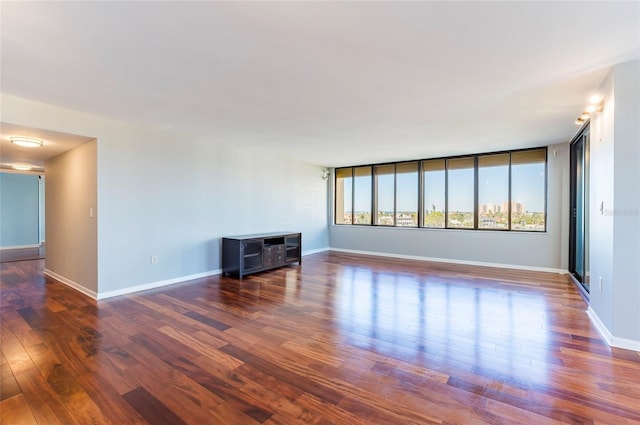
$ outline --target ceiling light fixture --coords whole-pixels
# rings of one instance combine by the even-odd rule
[[[32,169],[32,167],[31,165],[23,164],[12,164],[12,168],[16,169],[14,170],[24,171],[28,171]]]
[[[32,148],[41,147],[43,146],[43,141],[38,139],[25,137],[10,137],[11,143],[12,143],[22,147]]]
[[[590,119],[591,115],[597,112],[603,112],[604,107],[603,96],[596,94],[589,97],[589,105],[585,109],[583,113],[575,120],[575,125],[583,125],[586,121]]]

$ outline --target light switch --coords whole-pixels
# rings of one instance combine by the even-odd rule
[[[89,211],[89,217],[92,218],[94,217],[94,212],[93,208],[90,208]]]

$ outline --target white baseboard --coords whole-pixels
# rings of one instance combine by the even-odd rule
[[[141,291],[157,288],[183,282],[221,274],[223,269],[214,270],[196,274],[188,275],[170,279],[143,284],[117,290],[99,293],[97,299],[104,299],[128,294]],[[304,256],[325,251],[326,251],[330,248],[323,248],[321,249],[305,251],[302,255]]]
[[[188,275],[170,279],[143,284],[117,290],[99,293],[97,299],[101,300],[104,299],[128,294],[132,293],[161,287],[192,280],[218,275],[222,273],[222,268],[197,274]],[[330,248],[323,248],[321,249],[304,251],[302,255],[304,256],[325,251],[326,251]]]
[[[331,251],[384,257],[406,259],[424,261],[458,264],[481,266],[499,268],[516,269],[520,270],[535,271],[548,272],[560,274],[566,274],[569,272],[561,269],[541,267],[509,264],[485,262],[450,259],[434,257],[427,257],[389,253],[369,251],[356,250],[336,248],[330,248]]]
[[[45,268],[44,275],[52,278],[80,292],[94,299],[98,299],[97,297],[97,293],[85,287],[74,281]]]
[[[222,269],[218,269],[205,272],[183,276],[175,278],[143,284],[106,292],[98,293],[97,298],[99,300],[146,290],[157,288],[183,282],[217,275],[222,273]]]
[[[125,288],[104,292],[96,292],[88,290],[79,284],[73,281],[48,270],[45,270],[45,274],[97,300],[101,300],[109,298],[157,288],[187,281],[218,275],[222,273],[222,269],[218,269],[209,271],[160,281],[152,282]],[[320,249],[304,251],[303,256],[304,256],[329,250],[329,248],[324,248]]]
[[[23,249],[34,248],[38,248],[41,246],[38,244],[35,244],[31,245],[26,245],[14,246],[10,246],[0,247],[0,250],[8,250]]]
[[[324,247],[326,248],[323,248],[311,250],[304,251],[301,256],[305,256],[328,251],[331,249],[328,247]]]
[[[587,313],[593,324],[597,329],[605,340],[610,346],[640,352],[640,341],[636,341],[624,338],[614,337],[608,329],[600,319],[593,309],[589,306],[587,310]]]

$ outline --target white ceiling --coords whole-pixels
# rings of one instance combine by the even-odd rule
[[[0,122],[0,169],[6,169],[11,170],[13,164],[27,164],[33,166],[33,171],[38,172],[44,172],[45,161],[84,143],[94,139],[95,138],[62,133],[48,130],[38,129]],[[10,142],[12,137],[26,137],[38,139],[43,141],[43,146],[38,148],[27,148],[16,145]]]
[[[261,148],[304,161],[330,167],[537,146],[568,141],[577,129],[573,122],[614,64],[640,58],[640,2],[559,2],[1,2],[1,89],[6,93],[110,117],[205,135],[214,141]]]

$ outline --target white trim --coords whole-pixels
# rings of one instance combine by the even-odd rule
[[[436,262],[458,264],[482,266],[489,267],[513,269],[532,271],[548,272],[562,274],[567,274],[567,270],[553,268],[519,265],[496,263],[473,261],[453,259],[407,255],[379,252],[334,248],[330,248],[331,251],[358,254],[377,256],[395,258],[415,260]]]
[[[97,298],[99,300],[146,290],[157,288],[183,282],[202,278],[220,274],[222,273],[222,269],[218,269],[205,272],[174,278],[160,281],[152,282],[144,284],[111,291],[100,293],[98,293]]]
[[[306,256],[318,253],[325,252],[330,250],[332,249],[328,247],[324,247],[324,248],[309,250],[303,252],[302,255],[303,257]]]
[[[587,313],[593,324],[605,340],[610,346],[640,352],[640,341],[636,341],[624,338],[614,337],[608,329],[600,319],[590,305],[587,310]]]
[[[59,282],[64,284],[94,299],[98,299],[97,297],[97,293],[87,288],[72,280],[58,274],[50,270],[46,269],[44,271],[44,275],[52,278]]]
[[[184,276],[160,281],[152,282],[144,284],[112,291],[101,293],[99,293],[97,299],[101,300],[104,299],[128,294],[132,293],[156,288],[192,280],[218,275],[222,273],[222,268],[210,271]],[[320,252],[326,251],[330,248],[323,248],[321,249],[305,251],[302,255],[304,256]]]
[[[590,305],[587,310],[587,314],[591,321],[598,331],[608,344],[608,345],[612,345],[613,336],[607,328],[594,311]]]
[[[39,244],[35,244],[33,245],[28,245],[12,246],[0,247],[0,250],[7,250],[22,249],[35,248],[39,248],[40,246]]]

